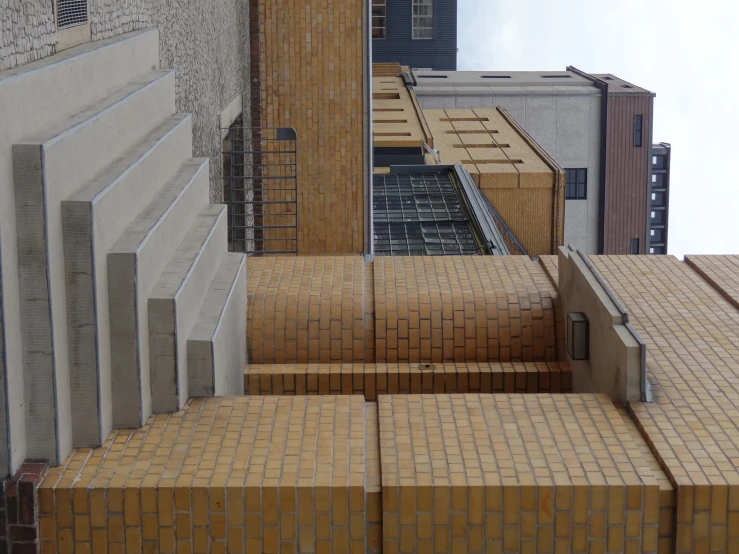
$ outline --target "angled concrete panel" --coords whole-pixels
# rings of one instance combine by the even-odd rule
[[[115,428],[133,428],[142,426],[151,413],[151,387],[149,357],[148,296],[202,207],[208,203],[208,159],[197,159],[186,162],[155,199],[128,228],[107,256],[112,363],[113,409],[113,423]]]
[[[243,371],[246,364],[246,320],[244,316],[247,310],[246,279],[246,255],[235,253],[227,253],[223,258],[217,273],[214,277],[189,337],[187,345],[189,388],[190,394],[194,396],[208,396],[237,395],[243,393]]]
[[[83,188],[62,203],[68,318],[70,369],[73,396],[80,399],[73,403],[74,446],[89,446],[102,443],[113,426],[112,409],[113,401],[111,371],[110,319],[108,301],[108,276],[106,255],[126,227],[155,195],[161,183],[165,183],[177,170],[181,163],[192,154],[190,116],[176,115],[167,118],[129,152],[119,158]],[[97,396],[91,396],[93,383],[97,385]]]
[[[152,398],[152,410],[157,413],[177,411],[182,408],[188,397],[187,348],[187,338],[195,321],[211,280],[224,254],[227,242],[226,207],[222,205],[210,205],[203,209],[194,224],[156,284],[149,298],[149,334]]]

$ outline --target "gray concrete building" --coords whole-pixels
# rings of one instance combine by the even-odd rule
[[[636,167],[635,171],[627,175],[619,169],[627,166],[616,160],[616,152],[607,150],[608,133],[627,128],[631,138],[631,116],[617,107],[623,96],[652,98],[654,94],[612,76],[595,76],[570,67],[563,71],[510,71],[460,71],[454,72],[432,71],[416,71],[414,89],[422,109],[489,108],[499,106],[505,108],[524,128],[567,172],[564,242],[589,253],[629,253],[633,242],[641,253],[645,252],[647,223],[642,217],[627,230],[615,229],[611,235],[627,233],[629,240],[609,241],[609,210],[627,210],[616,198],[607,207],[606,181],[612,181],[611,189],[616,190],[625,182],[628,188],[644,189],[639,198],[646,199],[650,169],[643,166],[641,152],[649,150],[651,126],[651,110],[641,110],[639,134],[646,132],[645,147],[629,145],[639,149],[624,154]],[[620,133],[609,142],[615,146],[621,138]],[[606,174],[608,161],[615,175]]]

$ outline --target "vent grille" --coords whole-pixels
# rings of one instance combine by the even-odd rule
[[[88,22],[88,11],[87,0],[58,0],[57,5],[57,25],[59,29],[62,29],[86,23]]]

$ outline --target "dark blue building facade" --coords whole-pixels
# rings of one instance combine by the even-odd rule
[[[372,0],[372,24],[373,28],[372,55],[372,62],[396,62],[417,69],[429,69],[443,71],[453,71],[457,69],[457,0]]]

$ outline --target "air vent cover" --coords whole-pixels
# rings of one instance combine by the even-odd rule
[[[87,0],[57,0],[57,23],[58,29],[62,29],[86,23],[88,22],[88,9]]]

